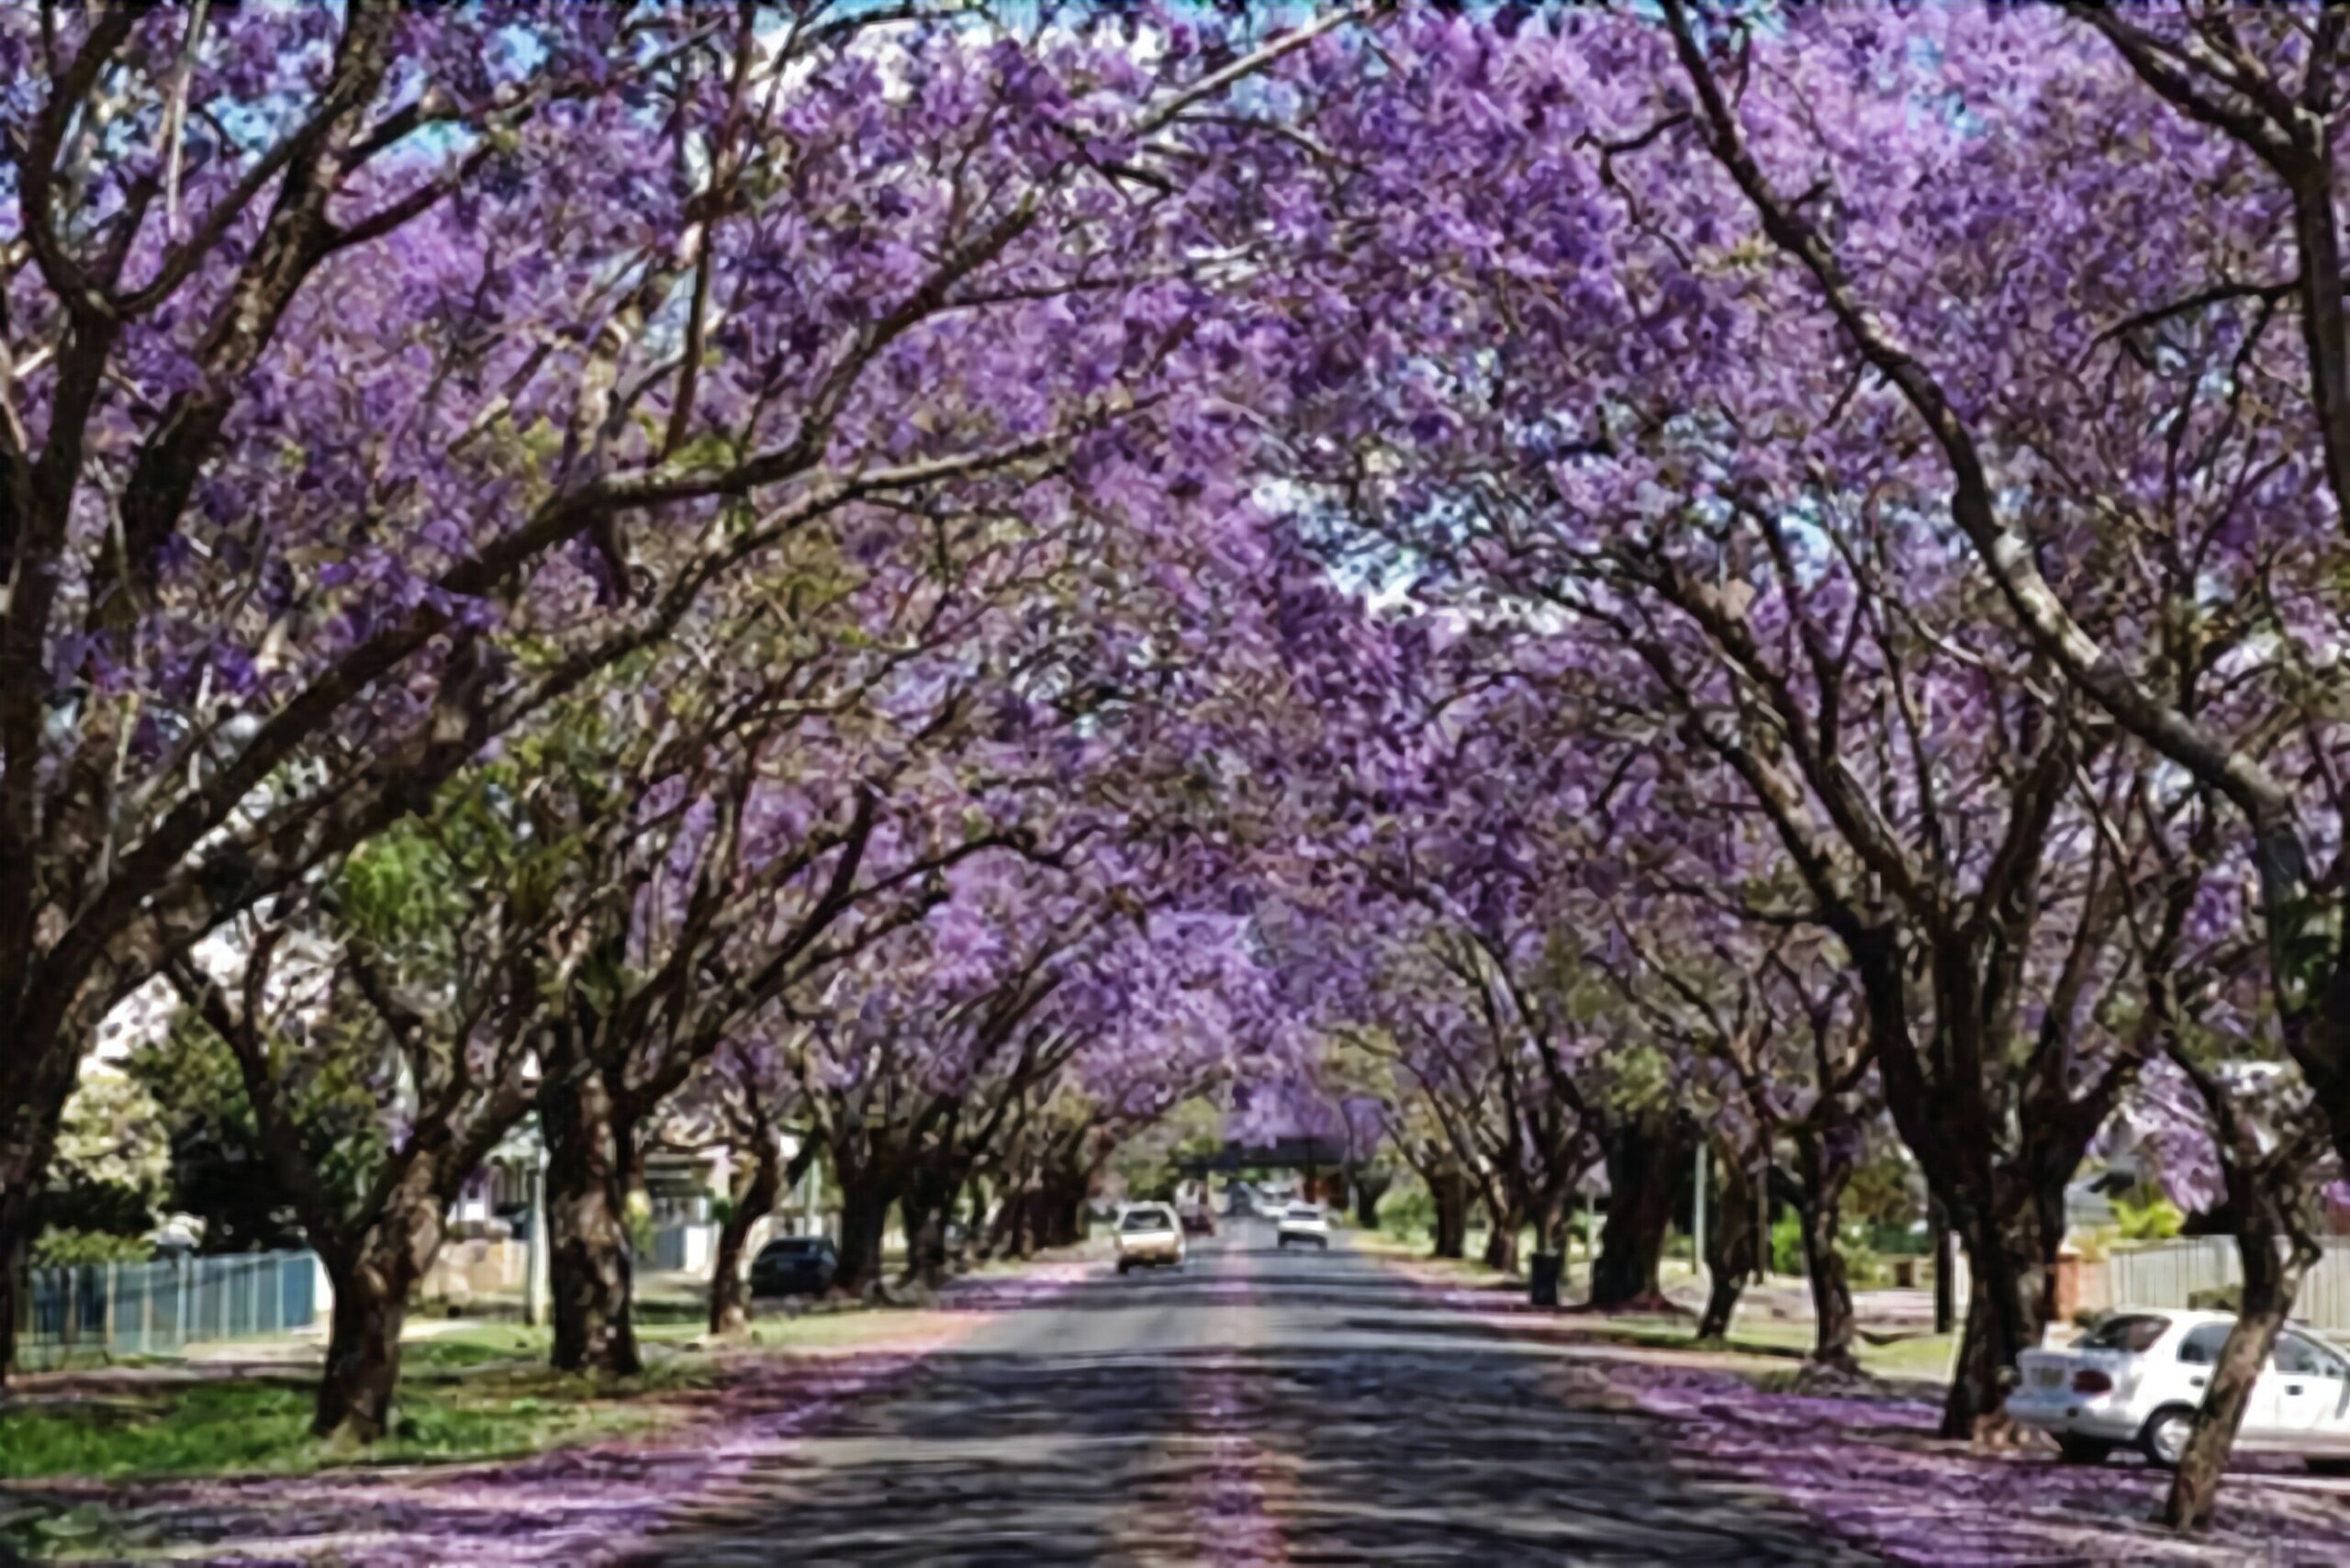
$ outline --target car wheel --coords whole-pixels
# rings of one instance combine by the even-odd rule
[[[2114,1444],[2106,1440],[2072,1436],[2062,1436],[2058,1439],[2061,1459],[2065,1463],[2089,1465],[2101,1463],[2109,1458]]]
[[[2151,1462],[2165,1469],[2176,1468],[2183,1455],[2192,1425],[2194,1412],[2188,1406],[2174,1406],[2158,1410],[2148,1418],[2140,1435],[2140,1447]]]

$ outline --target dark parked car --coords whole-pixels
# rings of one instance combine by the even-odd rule
[[[755,1257],[749,1274],[753,1297],[821,1294],[830,1288],[839,1263],[832,1240],[823,1237],[789,1237],[770,1240]]]

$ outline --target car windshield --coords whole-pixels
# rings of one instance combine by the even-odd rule
[[[1129,1212],[1122,1221],[1121,1228],[1127,1231],[1147,1231],[1167,1228],[1169,1222],[1163,1211],[1153,1209],[1136,1209]]]
[[[1288,1218],[1308,1221],[1317,1221],[1322,1217],[1318,1208],[1309,1205],[1295,1205],[1288,1210]]]
[[[763,1250],[763,1256],[776,1258],[814,1256],[819,1253],[823,1244],[821,1238],[780,1238],[769,1243]]]
[[[2142,1353],[2151,1349],[2169,1327],[2170,1321],[2167,1317],[2151,1315],[2127,1315],[2108,1319],[2084,1336],[2077,1348]]]

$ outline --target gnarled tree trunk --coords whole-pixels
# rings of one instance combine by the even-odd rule
[[[2273,1228],[2259,1227],[2258,1234],[2240,1236],[2240,1252],[2245,1274],[2237,1320],[2212,1367],[2199,1419],[2195,1422],[2157,1520],[2177,1530],[2200,1531],[2210,1527],[2222,1475],[2258,1378],[2268,1361],[2316,1249],[2299,1248],[2280,1254]]]
[[[1815,1336],[1810,1359],[1818,1364],[1852,1374],[1860,1372],[1855,1350],[1857,1328],[1848,1271],[1840,1244],[1841,1200],[1852,1173],[1852,1162],[1844,1145],[1815,1129],[1804,1128],[1794,1135],[1799,1175],[1792,1197],[1796,1213],[1808,1284],[1815,1312]]]
[[[540,1096],[540,1113],[548,1150],[545,1186],[554,1367],[567,1371],[593,1370],[623,1376],[636,1374],[643,1365],[632,1326],[632,1260],[625,1216],[634,1129],[621,1119],[601,1075],[597,1070],[565,1071],[557,1060]]]
[[[1696,1333],[1699,1339],[1718,1339],[1727,1335],[1748,1277],[1754,1269],[1762,1246],[1755,1203],[1755,1185],[1739,1149],[1726,1148],[1718,1151],[1718,1201],[1712,1205],[1706,1260],[1710,1277],[1709,1297]]]
[[[907,1256],[901,1278],[906,1282],[934,1289],[945,1282],[948,1265],[948,1251],[946,1235],[957,1182],[925,1172],[910,1180],[899,1202],[907,1245]]]
[[[1025,1257],[1022,1240],[1026,1215],[1026,1189],[1024,1182],[1007,1171],[996,1182],[995,1205],[989,1221],[984,1251],[990,1257]]]
[[[1468,1180],[1457,1169],[1441,1169],[1426,1178],[1434,1208],[1432,1254],[1435,1258],[1459,1260],[1464,1257],[1470,1204],[1470,1193]]]
[[[428,1162],[419,1161],[387,1199],[378,1218],[346,1249],[331,1248],[322,1251],[333,1293],[327,1352],[315,1403],[313,1435],[339,1444],[364,1445],[378,1440],[392,1429],[399,1373],[401,1335],[412,1294],[439,1249],[447,1199],[436,1188]]]
[[[1939,1335],[1950,1334],[1956,1326],[1955,1275],[1956,1254],[1954,1239],[1939,1199],[1929,1199],[1929,1231],[1934,1277],[1934,1332]]]
[[[1047,1182],[1046,1230],[1044,1244],[1057,1249],[1079,1245],[1086,1238],[1086,1207],[1089,1182],[1082,1171],[1064,1170],[1052,1173]]]
[[[840,1170],[840,1233],[836,1243],[838,1264],[833,1289],[847,1296],[860,1294],[879,1280],[888,1213],[897,1194],[883,1170],[873,1166],[851,1166]]]
[[[0,1058],[0,1386],[13,1370],[17,1315],[22,1310],[17,1294],[25,1278],[23,1271],[39,1227],[39,1195],[51,1159],[63,1109],[78,1079],[82,1052],[68,1047],[95,1027],[95,1009],[84,1007],[71,1023],[53,1034],[28,1032],[9,1040]]]
[[[1589,1309],[1606,1312],[1668,1305],[1661,1288],[1661,1262],[1665,1240],[1683,1191],[1682,1184],[1695,1145],[1673,1113],[1657,1110],[1617,1118],[1605,1139],[1610,1194],[1592,1276]]]
[[[2018,1356],[2038,1345],[2053,1312],[2053,1262],[2062,1237],[2061,1219],[2053,1233],[2042,1230],[2040,1212],[2048,1206],[2043,1201],[2004,1205],[2009,1217],[1954,1214],[1969,1266],[1970,1290],[1956,1371],[1945,1399],[1942,1432],[1945,1437],[1978,1439],[2005,1419],[2004,1404],[2014,1382]],[[2062,1185],[2053,1193],[2055,1210],[2062,1215]]]
[[[2076,1099],[2061,1072],[2036,1073],[2010,1112],[2003,1111],[1975,1071],[1924,1072],[1928,1057],[1952,1063],[1988,1063],[2009,1047],[2013,987],[1986,983],[1982,968],[1993,960],[1973,944],[1929,948],[1934,996],[1932,1051],[1922,1054],[1912,1037],[1905,958],[1888,930],[1855,928],[1842,934],[1861,978],[1886,1105],[1967,1256],[1971,1285],[1955,1371],[1943,1406],[1942,1436],[1979,1439],[2002,1424],[2019,1354],[2037,1345],[2053,1311],[2053,1265],[2065,1232],[2064,1192],[2128,1073],[2108,1072],[2091,1096]],[[2004,1014],[1988,1005],[1992,997],[2009,998]],[[2029,907],[2029,889],[2016,895]]]
[[[1856,1374],[1860,1371],[1856,1355],[1857,1320],[1851,1292],[1849,1273],[1838,1241],[1835,1211],[1806,1206],[1797,1211],[1808,1282],[1815,1313],[1815,1334],[1809,1360],[1820,1365]]]
[[[2221,1481],[2252,1395],[2308,1271],[2322,1254],[2301,1217],[2310,1202],[2306,1156],[2290,1145],[2267,1150],[2236,1111],[2222,1084],[2206,1078],[2199,1084],[2220,1126],[2221,1157],[2243,1278],[2237,1318],[2210,1373],[2210,1382],[2157,1521],[2177,1529],[2205,1530],[2212,1523]]]
[[[757,1225],[774,1211],[784,1185],[781,1152],[770,1137],[754,1139],[752,1157],[733,1184],[733,1206],[720,1228],[713,1264],[709,1322],[711,1334],[735,1338],[749,1331],[750,1313],[744,1259],[748,1238]]]
[[[1483,1258],[1485,1266],[1501,1272],[1514,1274],[1517,1269],[1520,1236],[1526,1217],[1512,1203],[1488,1200],[1489,1232]]]
[[[407,1289],[393,1282],[378,1264],[364,1262],[329,1270],[333,1294],[326,1361],[315,1404],[313,1434],[341,1444],[363,1445],[381,1439],[391,1428],[399,1369],[400,1339],[408,1306]]]
[[[23,1187],[0,1188],[0,1384],[13,1369],[17,1314],[22,1309],[17,1294],[28,1262],[30,1245],[38,1227],[31,1191]]]

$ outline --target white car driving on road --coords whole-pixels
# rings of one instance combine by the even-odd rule
[[[2055,1436],[2066,1461],[2097,1463],[2119,1447],[2136,1446],[2155,1464],[2173,1467],[2182,1455],[2193,1418],[2234,1317],[2222,1312],[2123,1310],[2107,1317],[2068,1348],[2029,1350],[2019,1356],[2020,1385],[2006,1406],[2011,1418]],[[2328,1470],[2350,1462],[2350,1357],[2305,1330],[2288,1327],[2281,1332],[2269,1363],[2257,1379],[2237,1439],[2236,1450],[2298,1454]]]
[[[1309,1246],[1326,1250],[1329,1235],[1326,1218],[1319,1206],[1308,1204],[1292,1204],[1282,1209],[1277,1223],[1277,1245],[1283,1249],[1293,1245]]]
[[[1188,1254],[1184,1236],[1174,1210],[1164,1204],[1150,1203],[1133,1205],[1121,1214],[1114,1235],[1117,1271],[1122,1276],[1136,1266],[1169,1266],[1181,1269]]]

